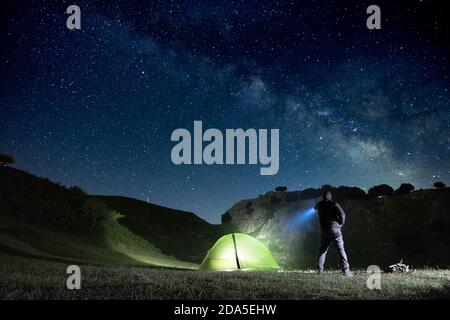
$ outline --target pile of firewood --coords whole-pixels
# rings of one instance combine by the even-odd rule
[[[388,272],[395,273],[406,273],[410,272],[410,266],[403,263],[403,259],[401,259],[399,263],[393,264],[388,267],[386,271]]]

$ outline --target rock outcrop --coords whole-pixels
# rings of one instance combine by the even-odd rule
[[[383,268],[402,258],[413,267],[448,267],[450,263],[450,188],[439,190],[420,190],[407,194],[374,198],[341,199],[340,202],[347,214],[347,222],[343,229],[347,251],[353,267],[365,268],[370,265],[375,264]],[[282,266],[286,268],[314,268],[319,238],[318,222],[315,214],[302,217],[320,198],[309,198],[299,190],[293,192],[268,192],[258,198],[240,201],[226,212],[227,221],[236,225],[240,231],[251,234],[267,245]],[[338,268],[334,247],[330,248],[328,265]]]

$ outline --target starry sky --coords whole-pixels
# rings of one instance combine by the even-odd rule
[[[327,1],[175,1],[7,1],[0,3],[0,151],[16,157],[16,167],[67,185],[78,185],[92,194],[123,195],[166,206],[195,212],[207,221],[218,223],[222,213],[241,199],[255,197],[280,185],[296,190],[328,184],[368,187],[385,182],[397,188],[400,183],[409,182],[422,189],[439,180],[450,182],[450,158],[449,25],[443,1]],[[259,175],[260,165],[173,165],[170,156],[172,148],[171,133],[177,128],[193,129],[193,120],[202,120],[204,128],[280,128],[280,169],[276,176]],[[65,9],[73,3],[81,7],[81,30],[67,30]],[[366,9],[371,3],[381,6],[382,30],[368,30]]]

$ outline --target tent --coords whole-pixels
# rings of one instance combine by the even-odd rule
[[[232,233],[221,237],[208,252],[201,265],[199,270],[254,270],[275,269],[280,268],[278,264],[270,252],[260,241],[249,235],[240,233]]]

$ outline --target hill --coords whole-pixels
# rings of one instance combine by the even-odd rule
[[[235,227],[231,224],[221,225],[212,225],[195,215],[194,213],[171,209],[134,199],[130,198],[115,196],[95,196],[95,198],[101,200],[110,208],[118,211],[125,216],[119,221],[132,232],[160,248],[163,253],[173,256],[181,260],[199,263],[206,256],[207,252],[218,238],[224,234],[233,231]]]
[[[213,234],[219,227],[210,225],[193,214],[152,205],[137,200],[121,197],[88,196],[79,188],[68,188],[52,182],[45,178],[39,178],[23,171],[7,167],[0,167],[0,252],[11,254],[52,260],[75,261],[104,264],[132,264],[189,268],[195,268],[196,264],[182,261],[175,256],[198,262],[203,249],[208,247],[211,243],[205,235]],[[195,239],[196,248],[187,240],[198,231],[198,235]]]

